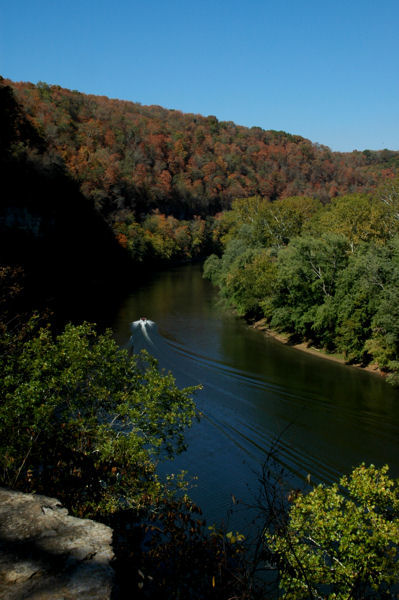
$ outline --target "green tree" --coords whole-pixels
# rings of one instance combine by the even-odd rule
[[[384,289],[379,298],[380,300],[374,316],[371,323],[372,333],[370,337],[366,342],[365,347],[372,355],[382,370],[390,371],[387,380],[394,385],[399,387],[399,299],[398,282],[399,270],[397,270],[395,279],[388,285]]]
[[[206,260],[204,264],[203,273],[204,278],[209,279],[216,284],[216,280],[220,269],[221,259],[215,254],[211,254]]]
[[[367,353],[376,356],[365,343],[372,334],[372,320],[377,312],[381,315],[381,305],[382,297],[387,294],[387,290],[399,277],[395,274],[399,267],[397,255],[397,242],[393,241],[384,246],[376,246],[372,244],[361,244],[356,253],[349,257],[347,268],[341,271],[338,279],[334,301],[336,312],[336,343],[339,350],[343,352],[349,361],[360,361],[367,360]],[[387,309],[386,302],[383,310]],[[375,334],[378,328],[375,326]]]
[[[255,224],[255,237],[263,241],[265,245],[279,249],[287,245],[291,239],[301,234],[304,224],[315,214],[320,210],[321,206],[320,202],[312,198],[296,196],[279,199],[273,202],[268,202],[257,216]]]
[[[298,600],[307,598],[337,600],[393,597],[392,593],[399,576],[398,546],[399,534],[399,483],[389,478],[387,465],[380,469],[362,464],[354,470],[349,477],[341,477],[340,485],[334,484],[330,486],[318,485],[309,494],[298,494],[290,509],[287,524],[274,532],[266,534],[266,541],[272,551],[281,575],[280,586],[284,600]]]
[[[262,307],[272,293],[276,275],[275,259],[271,258],[269,252],[263,249],[248,249],[245,253],[241,254],[234,263],[229,272],[226,278],[224,293],[231,303],[236,307],[238,314],[254,317],[259,317],[263,316],[263,312]]]
[[[225,251],[220,259],[214,254],[207,259],[204,265],[204,273],[205,277],[210,278],[214,284],[219,286],[223,295],[225,289],[226,281],[230,271],[242,255],[248,255],[248,246],[242,238],[232,238],[227,245]]]
[[[0,478],[3,485],[55,494],[80,514],[106,513],[129,507],[139,508],[144,497],[163,492],[156,473],[156,460],[172,457],[184,449],[184,429],[191,424],[195,414],[195,407],[191,396],[194,388],[179,390],[171,374],[160,373],[155,360],[148,355],[130,356],[126,350],[119,349],[109,332],[98,336],[91,324],[79,326],[68,325],[55,339],[48,328],[39,330],[38,334],[16,346],[10,333],[2,330],[0,361],[1,385],[0,422]]]
[[[173,217],[167,217],[155,210],[152,214],[147,216],[143,224],[145,238],[153,258],[157,260],[166,261],[173,259],[178,252],[178,245],[175,236],[175,231],[179,222]]]
[[[310,236],[304,236],[296,238],[284,249],[279,252],[277,263],[277,276],[273,302],[274,309],[271,325],[303,336],[311,337],[317,334],[322,340],[325,330],[332,328],[331,302],[335,292],[338,276],[341,270],[345,268],[348,258],[348,242],[344,236],[333,234],[324,234],[319,238],[314,238]]]
[[[386,211],[382,203],[369,196],[362,194],[352,194],[333,199],[329,205],[314,215],[312,219],[307,225],[307,230],[315,236],[319,236],[324,233],[334,233],[339,235],[343,235],[348,239],[351,251],[354,252],[360,243],[373,241],[377,243],[384,243],[389,236],[388,228],[384,218]]]
[[[385,209],[384,220],[384,225],[391,235],[398,233],[399,227],[399,178],[397,177],[394,179],[388,179],[379,189],[377,193],[377,198]]]
[[[232,237],[243,237],[243,231],[248,244],[252,246],[264,246],[279,249],[287,245],[292,238],[300,234],[304,225],[313,215],[317,213],[321,206],[317,200],[305,197],[289,197],[275,200],[274,202],[256,196],[250,198],[235,200],[232,205],[232,209],[229,213],[230,228],[228,239]],[[247,225],[243,230],[242,225]]]

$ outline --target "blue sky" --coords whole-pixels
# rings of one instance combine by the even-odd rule
[[[0,74],[17,81],[44,81],[80,91],[207,115],[211,114],[243,125],[282,130],[301,135],[336,150],[399,148],[399,0],[246,0],[201,0],[148,0],[141,2],[130,0],[0,0]]]

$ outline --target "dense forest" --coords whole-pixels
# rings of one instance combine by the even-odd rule
[[[222,256],[210,255],[205,264],[205,275],[218,285],[224,298],[243,315],[253,319],[264,319],[270,328],[290,334],[292,340],[304,340],[328,351],[342,353],[347,362],[365,365],[373,361],[388,375],[388,380],[396,386],[399,382],[399,300],[398,293],[399,271],[399,182],[390,180],[371,195],[354,194],[337,197],[325,205],[314,199],[303,197],[286,198],[271,202],[258,197],[234,201],[232,210],[223,214],[229,230],[224,237],[225,247]]]
[[[274,200],[280,197],[306,195],[325,201],[345,193],[373,189],[381,179],[391,176],[399,166],[399,153],[388,150],[338,153],[298,136],[279,131],[266,131],[256,127],[248,129],[230,122],[219,121],[214,115],[206,117],[130,102],[83,94],[43,83],[15,83],[8,81],[29,119],[43,134],[51,151],[61,157],[68,171],[79,184],[83,194],[94,201],[97,209],[109,219],[116,218],[121,211],[127,210],[139,218],[155,209],[178,218],[191,218],[194,214],[204,217],[230,207],[232,199],[257,195]]]
[[[296,195],[307,196],[325,203],[338,195],[374,190],[381,181],[394,177],[399,165],[399,153],[390,150],[337,153],[303,138],[283,132],[241,127],[231,122],[220,122],[213,116],[204,117],[158,107],[88,95],[43,83],[17,83],[3,80],[12,91],[27,124],[37,137],[33,146],[19,141],[31,163],[37,163],[41,153],[41,171],[64,171],[83,197],[93,204],[101,218],[112,228],[120,244],[134,259],[136,263],[148,261],[163,262],[189,260],[205,256],[218,248],[220,239],[220,223],[212,218],[222,210],[229,209],[233,200],[258,195],[271,201]],[[80,213],[80,209],[71,203],[70,214]],[[17,191],[12,195],[26,198],[27,193]],[[84,202],[81,197],[79,201],[83,211]]]
[[[80,292],[111,282],[113,290],[128,268],[131,277],[141,265],[195,260],[213,252],[205,264],[205,274],[217,284],[226,300],[249,318],[264,318],[269,325],[332,351],[341,350],[352,363],[376,360],[396,384],[399,377],[399,186],[395,177],[399,163],[399,151],[336,153],[297,136],[220,122],[216,119],[83,94],[44,84],[17,84],[2,80],[0,84],[0,159],[4,200],[0,208],[0,484],[20,490],[56,495],[77,516],[95,518],[113,526],[117,584],[114,597],[167,598],[251,600],[280,597],[290,600],[309,598],[393,598],[398,577],[399,485],[388,475],[388,468],[361,465],[332,486],[321,485],[302,491],[286,488],[279,464],[266,464],[259,478],[258,529],[252,544],[240,533],[206,523],[199,507],[190,502],[185,474],[159,478],[156,465],[184,451],[184,432],[199,415],[194,402],[196,388],[178,389],[172,374],[163,372],[149,354],[132,355],[117,346],[111,332],[99,333],[94,324],[53,323],[52,310],[44,310],[52,295]]]

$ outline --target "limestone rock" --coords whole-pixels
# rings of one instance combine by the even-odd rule
[[[105,525],[86,519],[80,519],[70,516],[56,499],[38,495],[22,493],[0,488],[0,600],[86,600],[107,600],[111,598],[114,574],[110,562],[113,557],[112,544],[112,530]]]

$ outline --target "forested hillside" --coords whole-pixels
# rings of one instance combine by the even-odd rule
[[[258,195],[272,200],[295,195],[305,195],[325,201],[343,193],[373,189],[382,178],[391,176],[399,166],[399,153],[388,150],[338,153],[298,136],[279,131],[265,131],[258,127],[248,128],[229,122],[218,121],[216,117],[185,114],[175,110],[84,94],[43,83],[15,83],[8,81],[31,122],[40,130],[52,152],[60,156],[85,196],[95,201],[96,208],[109,220],[122,219],[124,211],[133,212],[137,220],[154,209],[178,218],[191,218],[195,215],[205,216],[230,207],[233,199]]]
[[[115,281],[128,264],[128,254],[115,239],[113,232],[94,208],[93,203],[80,192],[78,185],[69,174],[61,158],[50,149],[43,133],[29,120],[22,107],[18,105],[10,86],[0,84],[0,165],[2,177],[2,189],[0,209],[0,264],[23,269],[25,273],[24,288],[31,302],[33,298],[50,299],[53,308],[56,295],[75,295],[80,286],[96,287],[99,282]]]
[[[314,199],[303,197],[292,197],[271,202],[258,197],[234,201],[232,210],[224,214],[223,219],[228,230],[224,237],[225,248],[221,258],[215,255],[210,256],[205,263],[205,274],[219,287],[224,298],[242,314],[250,318],[264,318],[269,327],[290,334],[294,340],[307,342],[330,352],[341,352],[348,362],[366,365],[372,360],[389,374],[388,379],[399,386],[399,298],[398,293],[399,271],[399,180],[389,180],[372,195],[356,194],[341,196],[324,205]]]

